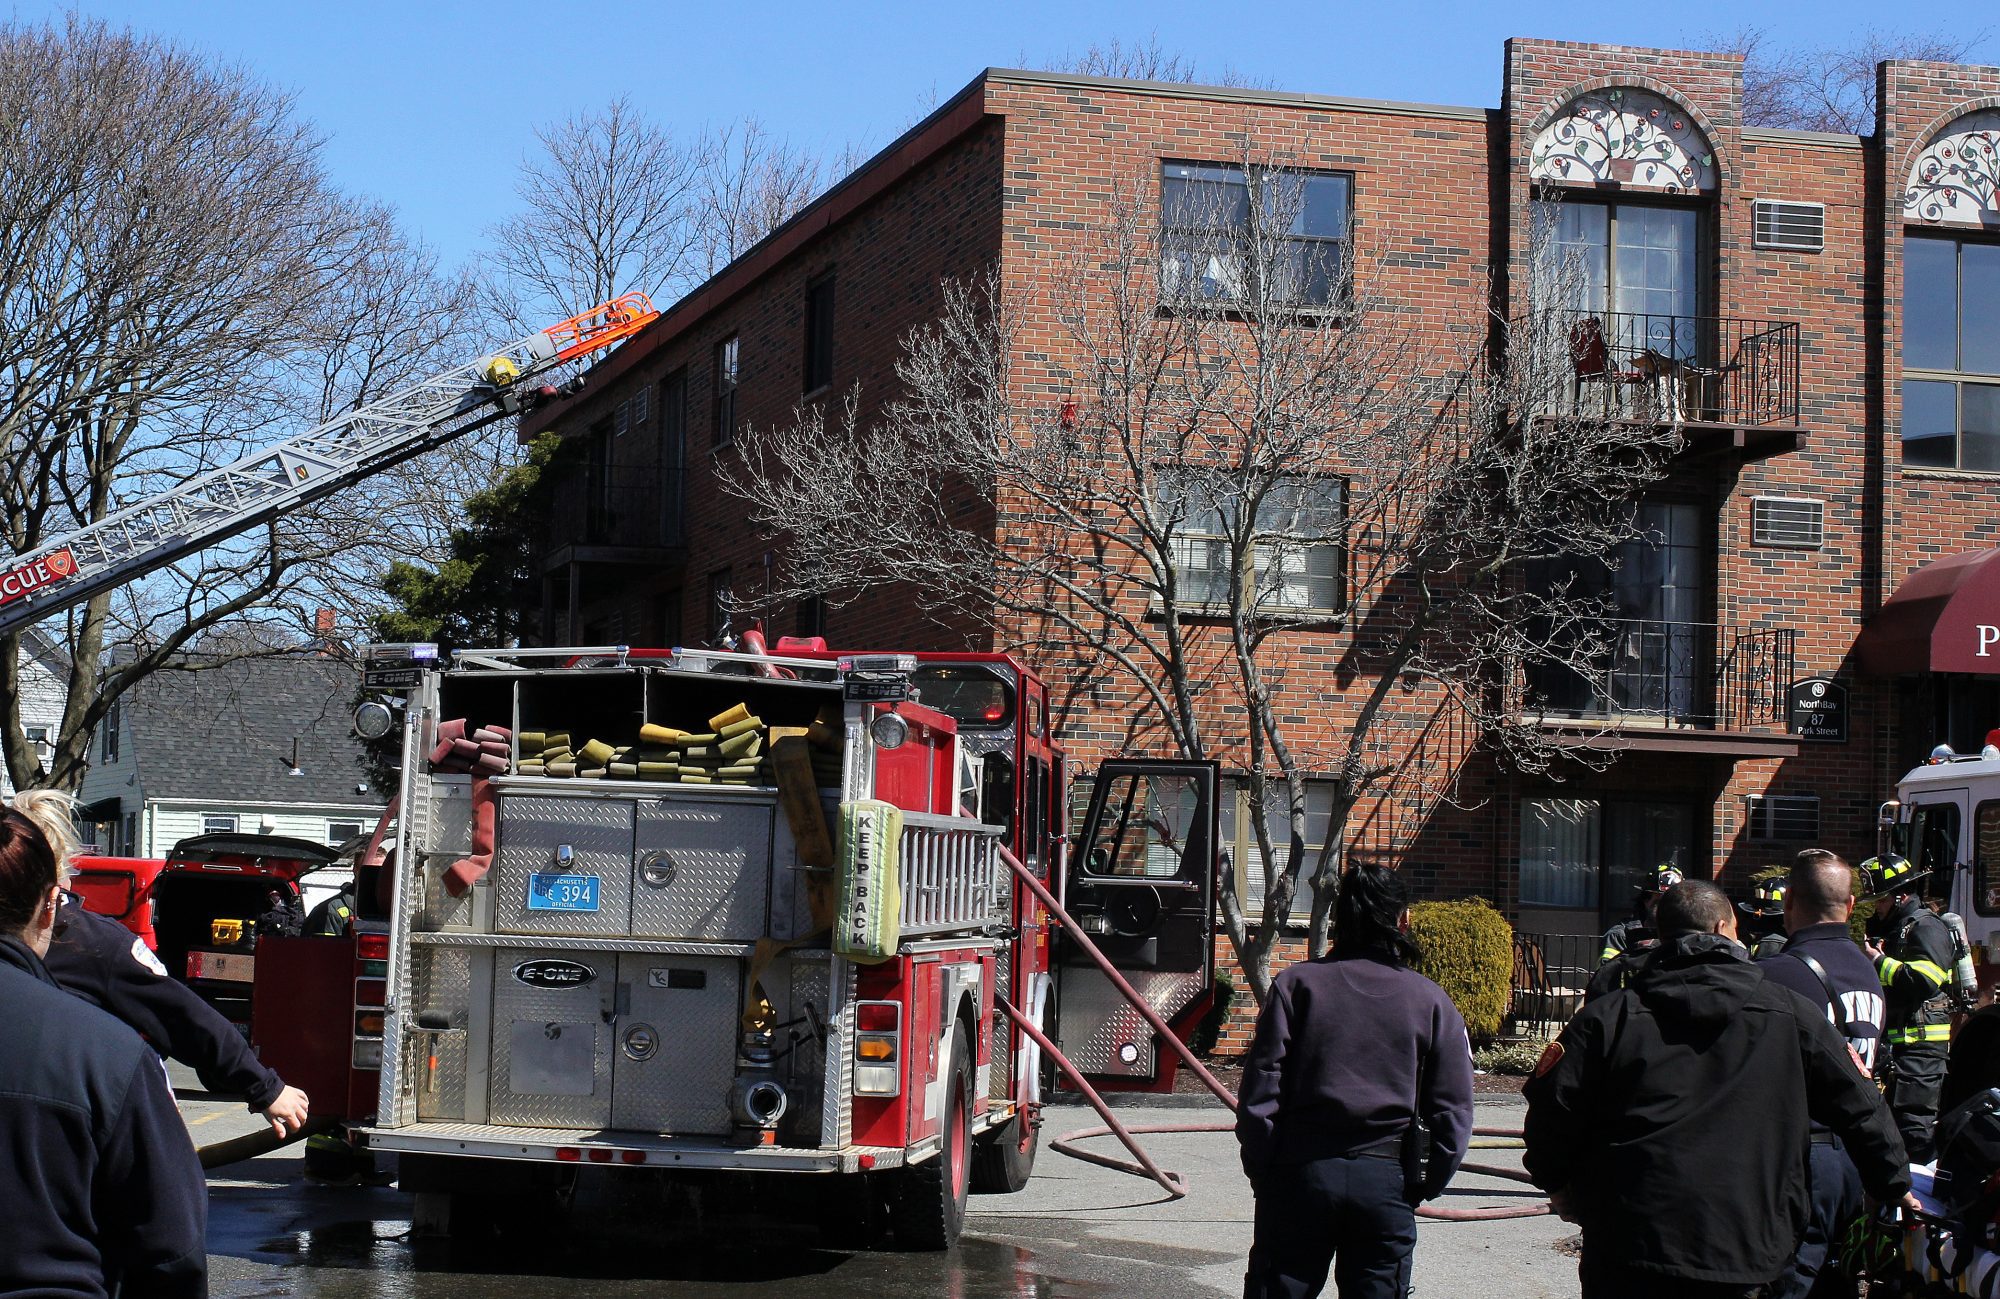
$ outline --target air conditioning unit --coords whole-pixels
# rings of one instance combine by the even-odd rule
[[[1818,796],[1802,795],[1745,795],[1747,838],[1758,841],[1789,842],[1817,840],[1820,833],[1820,800]]]
[[[1757,248],[1802,252],[1822,252],[1825,244],[1825,208],[1823,204],[1761,200],[1753,202],[1753,246]]]
[[[1817,549],[1824,546],[1824,502],[1818,499],[1758,496],[1752,499],[1752,544],[1763,547]]]

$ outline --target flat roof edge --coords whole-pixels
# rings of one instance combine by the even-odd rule
[[[986,75],[992,82],[1116,91],[1157,96],[1283,107],[1358,112],[1484,122],[1491,110],[1485,108],[1306,94],[1241,87],[1210,86],[1191,83],[1150,81],[1020,69],[988,68]]]
[[[1780,144],[1812,144],[1837,148],[1862,149],[1871,137],[1842,133],[1778,128],[1746,127],[1741,130],[1741,138],[1747,143]]]

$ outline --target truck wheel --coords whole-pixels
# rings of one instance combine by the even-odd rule
[[[968,1193],[971,1156],[972,1075],[963,1024],[955,1024],[951,1035],[946,1080],[948,1095],[942,1123],[942,1143],[936,1156],[905,1169],[898,1179],[890,1208],[897,1244],[909,1250],[944,1250],[956,1244],[963,1227]]]
[[[1031,1177],[1039,1146],[1039,1128],[1027,1122],[1025,1114],[1018,1113],[1006,1123],[983,1135],[975,1149],[971,1171],[971,1190],[981,1193],[1012,1193],[1023,1189]]]

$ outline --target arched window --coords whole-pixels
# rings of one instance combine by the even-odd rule
[[[2000,110],[1986,109],[1961,116],[1944,129],[1916,156],[1907,180],[1903,204],[1908,229],[1903,260],[1902,365],[1902,460],[1908,466],[2000,473],[2000,241],[1992,237],[2000,232]]]
[[[1619,186],[1672,194],[1704,193],[1714,190],[1718,181],[1714,153],[1705,135],[1686,111],[1660,95],[1643,89],[1616,87],[1582,93],[1565,106],[1538,134],[1529,152],[1531,181],[1541,184],[1587,185],[1615,181]]]
[[[2000,109],[1985,109],[1962,116],[1939,133],[1915,159],[1908,178],[1903,203],[1906,220],[1931,225],[1985,227],[2000,226],[2000,199],[1995,196],[2000,184]]]

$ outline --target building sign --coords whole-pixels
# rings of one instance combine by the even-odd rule
[[[68,579],[77,573],[77,565],[71,550],[64,548],[0,575],[0,606],[22,599],[45,586]]]
[[[1848,738],[1848,692],[1846,687],[1828,678],[1810,678],[1793,683],[1789,689],[1789,731],[1803,740],[1845,743]]]

